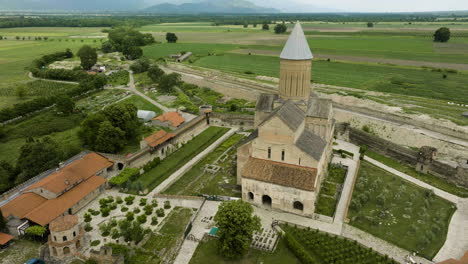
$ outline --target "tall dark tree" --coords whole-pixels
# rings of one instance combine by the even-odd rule
[[[166,32],[166,39],[168,43],[176,43],[178,39],[178,38],[175,33],[168,32],[167,34]]]
[[[284,22],[280,24],[277,24],[274,28],[275,33],[277,34],[281,34],[286,32],[287,31],[287,27]]]
[[[150,66],[150,61],[146,58],[140,58],[130,66],[130,69],[135,73],[142,73],[148,71],[148,70]]]
[[[220,206],[218,211],[214,219],[219,229],[218,233],[220,245],[219,250],[222,255],[228,258],[236,258],[245,254],[251,244],[254,231],[260,230],[261,226],[259,217],[253,215],[253,209],[250,204],[241,200],[223,202]]]
[[[143,50],[139,47],[135,46],[131,46],[129,47],[124,49],[123,54],[126,58],[126,59],[131,60],[135,60],[141,58],[143,55]]]
[[[124,139],[125,132],[119,128],[112,125],[110,121],[105,121],[100,125],[96,139],[96,143],[94,149],[97,151],[108,153],[116,153],[121,150],[125,143],[125,137]]]
[[[75,104],[71,97],[67,96],[58,96],[56,100],[56,105],[57,111],[62,113],[66,115],[73,113],[73,112],[75,108]]]
[[[268,24],[266,23],[262,25],[262,30],[269,30],[270,28]]]
[[[153,82],[158,83],[162,77],[163,75],[164,77],[164,72],[158,65],[154,64],[148,69],[148,73],[147,74],[148,76]]]
[[[141,124],[138,119],[137,114],[138,109],[132,104],[119,104],[115,105],[112,105],[106,108],[103,112],[107,120],[111,122],[112,126],[119,128],[125,133],[125,138],[129,140],[134,139],[137,135]]]
[[[46,137],[41,140],[36,140],[32,138],[28,139],[26,144],[21,147],[19,157],[17,161],[17,167],[21,172],[19,176],[19,180],[24,181],[40,173],[57,166],[62,158],[62,154],[60,146],[53,140],[49,137]]]
[[[170,73],[172,74],[163,75],[160,80],[159,82],[159,86],[158,86],[163,93],[170,93],[173,91],[174,87],[180,85],[181,83],[181,75],[177,73]]]
[[[89,70],[96,64],[98,56],[96,50],[88,45],[83,45],[85,46],[81,47],[77,54],[81,61],[81,65],[85,70]]]
[[[95,113],[97,114],[92,114],[87,117],[81,124],[78,134],[80,138],[86,146],[92,148],[96,143],[96,137],[101,123],[107,120],[105,116],[101,113]]]
[[[445,27],[440,27],[434,34],[434,41],[437,42],[448,42],[451,36],[451,33],[449,28]]]
[[[367,25],[368,28],[373,28],[374,27],[374,23],[372,22],[368,22]]]
[[[110,53],[114,51],[114,48],[112,44],[108,41],[105,41],[107,42],[102,43],[101,49],[103,53]]]

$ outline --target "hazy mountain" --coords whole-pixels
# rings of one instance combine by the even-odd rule
[[[272,7],[286,13],[306,13],[329,12],[342,12],[342,10],[330,8],[325,7],[307,3],[304,3],[304,1],[292,0],[285,1],[283,0],[250,0],[255,4],[261,6],[268,7]]]
[[[152,6],[143,10],[144,12],[157,13],[171,13],[175,14],[200,13],[276,13],[280,11],[273,8],[269,8],[261,7],[256,5],[251,2],[244,0],[206,0],[204,1],[195,1],[188,3],[177,4],[169,3],[163,3]]]
[[[126,11],[124,10],[133,11],[146,7],[145,0],[69,0],[0,0],[0,10],[31,10],[38,11],[49,10],[72,11]]]

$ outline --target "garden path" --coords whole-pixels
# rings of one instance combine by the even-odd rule
[[[419,180],[392,168],[365,155],[365,160],[389,172],[415,184],[423,188],[433,190],[436,195],[445,199],[453,203],[458,207],[451,219],[450,222],[446,240],[443,247],[439,250],[438,254],[434,257],[434,261],[442,261],[451,258],[461,258],[468,249],[468,198],[462,198],[446,192]]]
[[[239,129],[237,128],[232,128],[212,144],[205,149],[179,169],[170,176],[149,193],[148,196],[153,196],[164,191],[169,187],[181,177],[196,164],[207,155],[220,145],[231,136]]]

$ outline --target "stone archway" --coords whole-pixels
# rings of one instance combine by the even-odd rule
[[[81,244],[80,240],[77,240],[76,245],[75,245],[77,249],[80,249],[81,248]]]
[[[65,255],[69,255],[70,253],[70,248],[68,247],[64,247],[63,250],[63,254]]]
[[[262,198],[262,204],[266,206],[271,207],[272,205],[272,199],[271,197],[267,195],[263,195]]]
[[[124,164],[120,162],[117,164],[117,167],[119,171],[123,170],[124,166]]]
[[[248,192],[248,199],[251,201],[255,200],[254,199],[254,194],[252,192]]]
[[[303,203],[299,202],[300,201],[296,201],[293,203],[293,207],[294,209],[303,211],[304,208]]]
[[[57,250],[55,247],[52,247],[52,252],[53,256],[57,256],[58,255]]]

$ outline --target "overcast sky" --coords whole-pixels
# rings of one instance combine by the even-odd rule
[[[336,9],[348,12],[407,12],[430,11],[440,11],[463,10],[468,10],[468,0],[327,0],[323,1],[317,0],[294,0],[295,2],[327,8]]]

